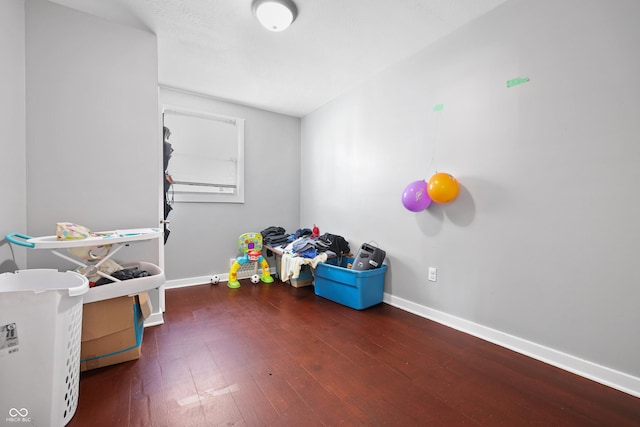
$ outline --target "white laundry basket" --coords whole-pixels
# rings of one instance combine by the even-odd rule
[[[83,296],[89,289],[87,278],[75,272],[61,272],[49,269],[36,269],[0,274],[0,376],[1,380],[0,395],[0,424],[27,426],[65,426],[75,414],[78,401],[80,348],[82,327]]]

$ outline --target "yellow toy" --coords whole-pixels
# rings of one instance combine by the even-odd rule
[[[231,267],[229,274],[228,287],[231,288],[238,288],[241,286],[237,278],[237,273],[241,266],[249,262],[258,262],[262,269],[262,275],[258,278],[264,283],[271,284],[274,280],[270,275],[269,266],[267,262],[261,254],[262,246],[262,235],[259,233],[245,233],[238,237],[238,248],[243,254],[242,256],[238,257]]]

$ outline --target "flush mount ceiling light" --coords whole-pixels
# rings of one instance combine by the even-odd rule
[[[297,6],[290,0],[254,0],[252,7],[253,12],[261,24],[268,30],[276,32],[282,31],[289,27],[296,18],[297,16]]]

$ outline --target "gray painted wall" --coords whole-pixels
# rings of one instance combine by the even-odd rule
[[[640,71],[640,28],[637,24],[640,3],[630,0],[612,2],[567,0],[562,2],[513,0],[302,119],[301,220],[345,235],[355,248],[372,239],[387,251],[389,267],[385,291],[392,295],[640,378],[640,309],[640,275],[635,264],[640,238],[640,197],[635,186],[640,180],[640,85],[635,78]],[[446,171],[457,177],[462,186],[459,198],[449,205],[434,205],[419,213],[408,212],[401,204],[401,192],[410,181],[428,178],[437,171]],[[518,77],[529,77],[531,82],[507,89],[506,81]],[[426,277],[427,266],[438,267],[438,281],[430,284]],[[432,111],[437,104],[444,104],[441,112]]]
[[[0,182],[2,182],[2,194],[3,200],[0,204],[0,273],[11,271],[26,267],[26,249],[11,245],[3,239],[5,235],[12,232],[24,232],[26,228],[26,170],[25,147],[25,25],[24,21],[25,9],[23,0],[0,2],[0,55],[3,59],[0,73],[0,121],[4,136],[0,139],[0,150],[3,162],[0,168]]]
[[[159,226],[161,199],[159,184],[162,169],[158,115],[157,52],[155,35],[110,22],[42,0],[30,0],[26,5],[26,70],[27,230],[22,230],[32,236],[55,235],[57,221],[69,221],[84,225],[95,231]],[[115,258],[121,262],[142,260],[159,264],[159,244],[146,242],[124,249]],[[66,269],[72,267],[45,250],[29,250],[28,267],[54,267]]]
[[[174,105],[199,111],[241,118],[245,118],[245,203],[176,203],[169,216],[171,233],[165,248],[165,273],[168,280],[187,279],[229,273],[229,258],[238,257],[237,236],[246,232],[259,232],[271,225],[280,226],[293,233],[299,228],[300,184],[300,118],[274,113],[173,90],[162,88],[160,92],[161,104]],[[180,136],[172,134],[171,141]]]
[[[246,118],[247,198],[246,205],[179,205],[170,216],[172,235],[166,249],[169,280],[228,271],[228,258],[236,255],[235,239],[239,233],[277,224],[290,229],[317,223],[321,230],[345,235],[355,251],[362,242],[374,240],[389,253],[386,291],[395,297],[465,319],[640,378],[638,331],[638,276],[633,261],[639,235],[640,202],[633,186],[639,180],[638,84],[640,32],[635,24],[640,6],[631,0],[611,2],[569,0],[559,3],[513,0],[430,48],[410,58],[301,120],[209,99],[197,101],[214,112]],[[0,2],[1,53],[10,60],[0,71],[3,94],[0,107],[8,135],[2,142],[3,159],[11,158],[0,171],[6,200],[0,211],[2,233],[25,230],[32,235],[52,234],[57,220],[72,220],[97,229],[148,226],[160,218],[160,164],[155,38],[151,34],[112,24],[39,0],[27,2],[25,71],[24,1]],[[416,213],[407,212],[400,203],[401,190],[412,180],[430,177],[436,170],[452,172],[462,183],[462,192],[455,202]],[[0,260],[26,264],[40,267],[55,263],[31,252],[0,243]],[[426,266],[438,267],[438,283],[427,283]],[[506,80],[530,76],[531,82],[507,89]],[[70,152],[77,153],[76,164],[61,164],[56,160]],[[441,112],[432,111],[437,104],[445,105]]]

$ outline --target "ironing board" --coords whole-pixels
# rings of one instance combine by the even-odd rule
[[[55,236],[34,237],[18,233],[12,233],[5,235],[6,240],[14,244],[33,249],[44,249],[49,250],[55,255],[70,262],[86,269],[85,276],[96,274],[109,279],[115,282],[109,285],[92,288],[85,298],[85,303],[114,297],[139,293],[163,285],[165,280],[163,271],[153,264],[142,262],[138,263],[141,269],[148,270],[151,276],[123,281],[104,272],[100,271],[98,267],[108,259],[125,247],[132,243],[162,238],[164,234],[162,230],[157,228],[146,228],[142,229],[129,229],[99,232],[95,232],[92,236],[80,239],[60,240]],[[102,248],[106,246],[107,253],[97,258],[95,263],[90,261],[80,260],[61,252],[60,249],[79,248]]]

